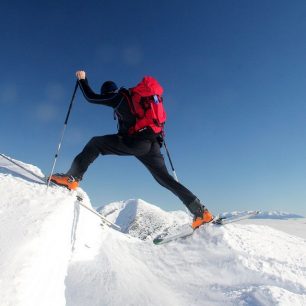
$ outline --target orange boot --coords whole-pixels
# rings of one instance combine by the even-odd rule
[[[187,205],[187,207],[189,210],[194,216],[193,222],[191,226],[192,226],[193,229],[195,229],[202,225],[202,224],[211,222],[212,221],[214,217],[213,216],[205,207],[200,201],[197,197],[194,201]]]
[[[204,209],[202,216],[195,216],[192,224],[192,228],[195,229],[199,227],[203,224],[211,222],[214,218],[212,214],[206,209]]]
[[[64,174],[55,174],[51,176],[51,181],[56,184],[67,188],[70,190],[75,190],[78,186],[79,185],[79,181],[72,176],[68,176]]]

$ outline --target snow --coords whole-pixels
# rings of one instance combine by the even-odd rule
[[[197,230],[193,236],[156,247],[151,240],[158,234],[168,228],[177,228],[189,222],[189,216],[183,211],[167,212],[140,199],[114,202],[103,207],[98,210],[110,220],[121,226],[122,232],[101,224],[100,218],[78,204],[75,193],[59,187],[46,188],[37,178],[0,157],[0,280],[1,306],[36,306],[67,305],[71,306],[132,305],[275,305],[306,305],[306,219],[302,216],[281,212],[262,212],[255,218],[230,224],[223,227],[211,226]],[[22,163],[22,165],[41,177],[41,171],[35,166]],[[92,207],[90,200],[84,191],[80,189],[77,193],[82,193],[85,205]],[[234,215],[239,212],[227,212],[226,216]]]

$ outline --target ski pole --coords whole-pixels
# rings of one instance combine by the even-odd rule
[[[13,164],[17,166],[26,172],[35,177],[43,182],[45,182],[45,177],[43,177],[39,175],[38,175],[32,171],[28,169],[20,164],[16,162],[10,158],[1,153],[0,152],[0,156],[7,160]]]
[[[89,207],[82,203],[83,202],[78,201],[79,206],[80,205],[94,214],[101,218],[102,221],[107,223],[110,226],[120,231],[121,229],[121,227],[114,223],[110,221],[102,215],[93,209]]]
[[[176,174],[176,172],[173,165],[167,145],[164,138],[163,139],[163,143],[169,160],[171,167],[171,168],[173,172],[173,176],[176,181],[179,182],[178,178]],[[188,206],[185,206],[185,210],[188,216],[191,217],[192,217],[191,213],[190,212],[187,207]]]
[[[167,147],[165,140],[164,138],[163,140],[164,145],[169,161],[171,166],[172,172],[173,170],[173,175],[174,179],[178,182],[178,178],[175,171],[170,155],[170,154]]]
[[[60,141],[58,145],[54,160],[52,168],[51,173],[48,180],[47,188],[47,190],[50,184],[51,178],[53,174],[55,167],[56,163],[59,153],[64,136],[64,135],[67,125],[71,110],[78,86],[78,82],[77,80],[73,93],[68,110],[64,124],[63,130],[62,131]]]

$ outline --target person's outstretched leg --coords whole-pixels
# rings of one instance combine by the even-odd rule
[[[137,157],[147,168],[159,184],[166,188],[180,198],[180,199],[194,216],[195,218],[192,226],[195,228],[206,222],[210,222],[213,217],[208,211],[205,207],[200,201],[193,193],[180,183],[175,180],[169,173],[165,164],[164,158],[160,152],[159,143],[153,143],[150,151],[145,155]]]
[[[134,139],[130,137],[124,137],[117,134],[109,135],[93,137],[86,145],[82,151],[74,159],[70,168],[67,173],[62,175],[56,174],[52,176],[51,180],[57,184],[65,186],[70,189],[76,189],[78,186],[78,182],[82,179],[84,174],[87,170],[90,165],[100,154],[105,155],[119,155],[123,156],[138,155],[146,154],[150,150],[151,142],[146,140],[140,141],[134,141]]]

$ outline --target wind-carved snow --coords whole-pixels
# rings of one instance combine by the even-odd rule
[[[191,221],[184,211],[167,212],[142,200],[131,200],[111,203],[101,209],[101,213],[110,220],[121,226],[123,233],[101,224],[100,218],[80,206],[75,200],[75,194],[59,187],[51,187],[46,193],[46,186],[35,182],[35,178],[11,165],[0,158],[0,280],[1,306],[30,306],[67,305],[71,306],[136,305],[143,306],[150,305],[253,305],[306,305],[306,242],[305,219],[279,212],[267,212],[254,219],[220,227],[212,225],[198,230],[190,237],[156,247],[152,242],[152,238],[167,228],[178,227]],[[34,166],[23,164],[40,176],[40,170]],[[92,206],[85,192],[81,191],[84,197],[84,205]],[[291,217],[299,219],[285,220]]]

